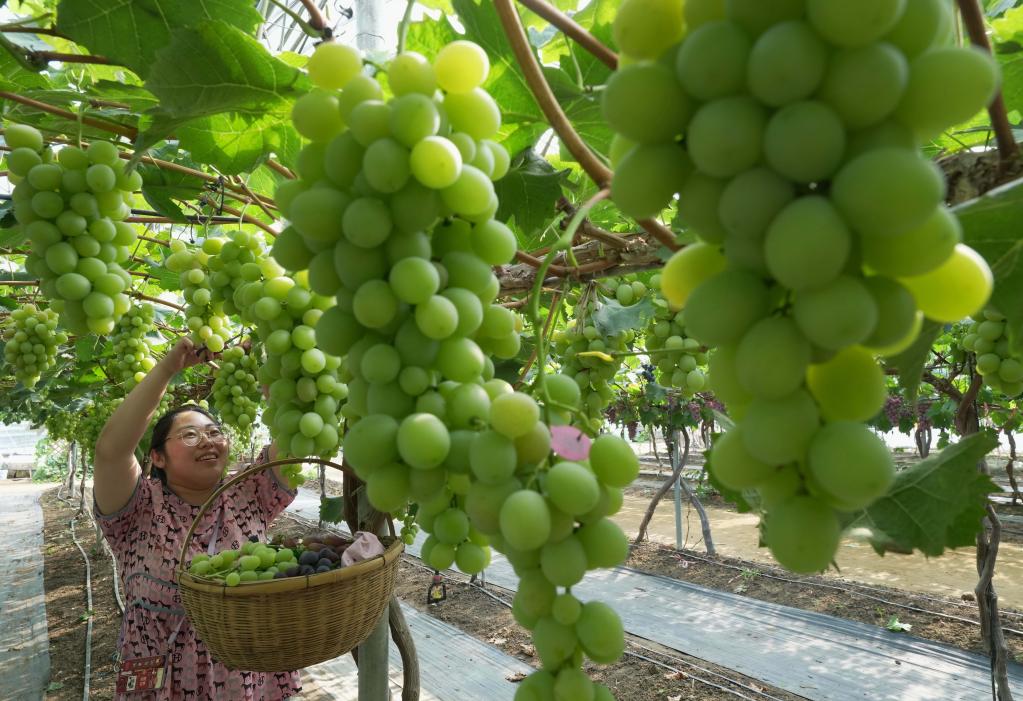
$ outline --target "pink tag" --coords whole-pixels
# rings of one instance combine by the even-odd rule
[[[555,453],[569,460],[585,460],[589,455],[591,444],[591,439],[577,428],[569,425],[559,425],[550,427],[551,435],[551,447]]]

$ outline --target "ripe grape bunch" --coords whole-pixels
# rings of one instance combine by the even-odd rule
[[[588,431],[598,433],[603,423],[604,411],[615,395],[610,383],[623,364],[623,357],[610,354],[628,351],[635,338],[635,330],[627,329],[608,336],[603,333],[601,324],[596,318],[598,310],[605,304],[595,284],[584,289],[580,295],[570,294],[568,301],[573,304],[572,311],[574,322],[568,329],[556,331],[553,337],[555,355],[561,359],[561,375],[574,379],[580,389],[583,412],[588,419]],[[646,286],[641,282],[623,283],[603,288],[625,306],[646,295]]]
[[[942,204],[946,187],[940,170],[918,152],[918,146],[979,112],[993,97],[999,79],[996,64],[984,51],[951,46],[951,6],[941,0],[875,0],[853,3],[818,0],[688,2],[661,0],[624,0],[613,28],[620,50],[634,59],[609,79],[601,104],[607,121],[617,132],[612,197],[622,210],[637,218],[656,216],[677,192],[680,218],[701,241],[678,252],[663,269],[661,289],[675,309],[684,309],[686,333],[714,351],[709,361],[711,386],[737,423],[714,444],[710,465],[725,486],[759,492],[764,539],[781,565],[798,572],[820,571],[831,563],[841,535],[840,513],[864,508],[886,492],[893,479],[893,463],[884,443],[863,424],[882,409],[887,391],[877,359],[909,346],[917,336],[924,317],[949,323],[982,309],[992,289],[992,274],[981,257],[963,244],[957,218]]]
[[[250,582],[255,582],[325,573],[342,567],[341,556],[350,542],[333,535],[324,537],[327,542],[316,542],[311,539],[295,540],[289,538],[287,543],[262,543],[257,536],[251,536],[239,549],[225,549],[211,555],[204,553],[195,555],[189,562],[188,570],[190,574],[223,583],[231,587]]]
[[[6,342],[4,349],[5,362],[14,368],[14,376],[27,388],[34,387],[44,372],[55,365],[57,347],[67,342],[67,334],[57,330],[58,322],[58,314],[50,309],[39,309],[33,304],[27,304],[11,312],[3,331],[3,337]]]
[[[1010,398],[1023,394],[1023,360],[1011,352],[1009,339],[1007,334],[1005,316],[993,308],[989,307],[982,312],[982,319],[971,323],[961,341],[963,349],[976,354],[976,368],[978,373],[983,376],[985,383],[994,390]]]
[[[704,369],[708,359],[699,342],[685,334],[684,323],[684,312],[672,310],[669,304],[660,293],[660,274],[651,277],[651,287],[657,291],[653,297],[655,313],[645,329],[644,345],[655,368],[657,381],[661,386],[679,389],[683,397],[688,399],[706,388],[707,380]]]
[[[111,336],[112,357],[109,362],[107,369],[129,389],[141,382],[147,372],[155,367],[156,361],[152,355],[152,348],[147,336],[154,331],[155,308],[150,304],[134,305],[117,321],[114,332]]]
[[[249,431],[257,415],[262,394],[256,375],[259,367],[258,356],[258,348],[252,348],[248,352],[241,346],[231,346],[221,354],[219,369],[215,371],[212,392],[214,407],[224,423],[234,427],[245,433]]]
[[[366,484],[367,499],[378,510],[397,514],[414,501],[418,525],[429,534],[422,555],[436,569],[457,565],[465,573],[479,573],[489,562],[491,545],[517,559],[521,573],[542,579],[541,552],[547,547],[559,582],[581,575],[589,563],[582,537],[575,535],[577,514],[563,510],[539,491],[541,479],[555,472],[549,461],[551,437],[536,400],[495,378],[492,357],[511,358],[519,352],[521,322],[513,312],[494,303],[500,285],[490,267],[511,261],[517,245],[510,228],[493,218],[498,205],[492,182],[506,173],[509,155],[491,140],[501,123],[496,103],[481,87],[490,67],[485,51],[470,42],[456,41],[440,51],[433,63],[413,52],[399,54],[386,69],[394,98],[386,101],[378,81],[361,73],[362,60],[353,48],[322,44],[308,63],[310,76],[319,89],[297,100],[292,116],[299,132],[311,141],[299,155],[299,179],[281,185],[275,198],[291,225],[274,241],[273,256],[288,270],[307,270],[311,290],[338,300],[315,324],[318,349],[343,358],[349,396],[343,412],[351,426],[344,438],[344,458]],[[553,618],[548,586],[535,588],[536,639],[549,668],[535,685],[556,673],[581,686],[592,684],[580,670],[579,643],[596,659],[607,660],[620,653],[621,622],[602,604],[565,601],[561,623]],[[620,502],[619,486],[602,485],[586,465],[575,464],[547,482],[565,481],[554,492],[580,484],[584,498],[565,503],[591,526],[611,532],[617,527],[605,518]],[[602,539],[594,551],[617,561],[624,535]]]
[[[197,345],[205,347],[215,353],[223,350],[231,336],[230,320],[226,315],[223,302],[214,300],[212,283],[208,263],[211,256],[204,248],[192,249],[183,240],[175,239],[170,242],[170,252],[165,261],[167,269],[180,275],[180,284],[186,304],[185,313],[188,327],[192,334],[191,338]]]
[[[137,239],[134,228],[123,221],[129,216],[132,192],[141,187],[141,176],[135,171],[127,172],[115,146],[109,142],[95,141],[86,149],[66,145],[55,153],[44,144],[41,132],[30,126],[10,123],[4,132],[7,144],[12,150],[7,158],[10,179],[16,183],[12,196],[15,216],[32,246],[25,260],[26,270],[39,278],[42,293],[52,301],[51,308],[58,312],[65,327],[79,334],[107,334],[113,331],[116,320],[128,310],[130,303],[125,291],[131,286],[131,278],[122,266],[130,257],[130,247]]]

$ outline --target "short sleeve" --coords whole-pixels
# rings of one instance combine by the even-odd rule
[[[94,497],[93,504],[93,511],[99,527],[108,541],[115,550],[119,550],[137,530],[143,512],[151,510],[153,481],[140,474],[134,490],[127,504],[119,510],[110,514],[102,514]]]

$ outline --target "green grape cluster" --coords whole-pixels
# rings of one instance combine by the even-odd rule
[[[961,340],[962,348],[976,355],[976,368],[978,373],[983,376],[985,383],[994,390],[1010,398],[1023,394],[1023,359],[1012,352],[1007,332],[1005,315],[990,307],[983,311],[983,318],[970,324]]]
[[[268,405],[262,416],[263,423],[269,428],[282,457],[318,456],[331,459],[337,452],[340,442],[339,428],[341,411],[348,396],[348,387],[339,378],[340,358],[316,347],[315,327],[332,300],[311,292],[307,286],[305,273],[291,277],[279,276],[250,284],[240,296],[250,305],[243,310],[243,317],[254,319],[258,335],[266,351],[266,360],[259,369],[258,380],[269,388]],[[294,482],[302,483],[300,465],[292,465],[285,469]]]
[[[653,297],[655,313],[648,323],[644,333],[644,346],[656,371],[657,382],[662,386],[679,389],[683,398],[690,398],[707,387],[706,367],[708,358],[699,342],[685,334],[684,321],[684,312],[672,310],[668,302],[657,292]],[[660,274],[655,274],[651,279],[652,289],[660,291]]]
[[[71,442],[79,439],[79,414],[76,412],[60,410],[54,410],[46,416],[43,424],[50,438],[63,440]]]
[[[148,303],[133,306],[118,320],[111,338],[113,355],[107,367],[115,379],[122,381],[129,390],[139,383],[156,364],[148,336],[154,332],[155,307]]]
[[[402,525],[399,536],[406,545],[414,544],[415,538],[419,531],[419,527],[415,520],[415,516],[411,510],[406,510],[399,515]]]
[[[492,183],[507,171],[508,154],[493,141],[501,116],[492,98],[481,87],[490,67],[485,51],[471,42],[457,41],[442,49],[433,62],[411,51],[398,55],[386,69],[393,98],[386,101],[379,83],[361,73],[361,57],[350,47],[320,45],[308,65],[317,90],[299,99],[292,114],[297,130],[311,141],[299,156],[299,179],[282,185],[274,198],[291,224],[274,242],[273,257],[288,270],[307,271],[311,290],[337,300],[315,324],[318,349],[343,358],[349,396],[343,411],[350,427],[344,438],[344,459],[365,483],[368,501],[381,512],[398,513],[415,502],[415,523],[429,534],[421,554],[430,567],[478,573],[489,563],[491,545],[514,558],[523,574],[542,579],[541,550],[561,548],[572,565],[550,575],[563,582],[588,567],[578,517],[615,528],[605,517],[616,507],[615,486],[602,487],[597,466],[577,465],[556,471],[550,460],[551,437],[536,400],[494,377],[493,358],[513,358],[519,353],[521,322],[515,313],[494,302],[500,287],[491,267],[512,261],[517,243],[509,227],[493,218],[498,204]],[[603,661],[620,652],[604,609],[559,622],[538,600],[535,640],[554,643],[544,653],[549,675],[571,667],[580,675],[579,645]],[[563,504],[568,509],[586,507],[584,515],[560,509],[555,495],[572,489],[573,480],[585,484],[586,496]],[[555,393],[574,380],[551,378],[548,394]],[[599,549],[626,542],[597,537]],[[550,498],[540,491],[545,480],[552,485]]]
[[[117,148],[109,142],[94,141],[85,149],[65,145],[56,153],[45,145],[41,133],[30,125],[8,124],[5,133],[6,144],[12,149],[7,158],[10,179],[16,184],[12,194],[15,218],[30,242],[31,249],[25,260],[26,271],[39,278],[41,292],[52,301],[51,307],[61,315],[63,325],[78,334],[107,334],[113,331],[116,320],[128,310],[130,303],[125,291],[131,287],[131,278],[122,266],[130,259],[131,246],[138,239],[134,228],[123,221],[129,216],[132,193],[141,187],[141,177],[136,171],[126,172]]]
[[[998,83],[998,67],[987,52],[951,45],[951,5],[943,0],[843,3],[830,0],[708,0],[681,5],[660,0],[624,0],[613,26],[624,53],[636,57],[610,77],[602,96],[602,111],[616,135],[612,197],[621,210],[637,218],[654,217],[677,195],[679,218],[701,241],[678,252],[664,267],[660,286],[674,309],[684,309],[686,334],[715,352],[709,358],[710,385],[737,423],[714,443],[710,466],[722,483],[734,489],[756,489],[764,512],[762,536],[781,565],[798,572],[820,571],[831,563],[842,531],[840,513],[862,509],[888,490],[895,472],[889,450],[864,424],[882,408],[887,390],[876,358],[907,348],[918,335],[924,317],[949,323],[982,309],[992,289],[992,275],[982,257],[961,243],[960,225],[944,203],[945,183],[940,170],[920,154],[918,146],[977,113],[992,99]]]
[[[204,248],[194,249],[179,238],[170,242],[170,252],[165,261],[167,269],[180,275],[180,284],[186,304],[185,313],[187,326],[192,333],[191,339],[199,346],[203,346],[216,353],[222,351],[231,337],[231,323],[225,312],[223,301],[215,301],[213,297],[213,287],[208,264],[211,256]]]
[[[241,297],[241,289],[248,283],[259,282],[282,274],[283,270],[271,259],[262,235],[235,229],[224,236],[212,236],[205,239],[201,245],[203,252],[209,256],[206,265],[210,272],[211,300],[212,304],[221,304],[225,314],[230,315],[238,314],[246,305]]]
[[[615,393],[611,383],[623,364],[623,356],[612,355],[629,351],[635,339],[635,330],[627,329],[611,335],[605,334],[595,317],[607,298],[599,293],[601,289],[626,306],[632,304],[647,293],[645,284],[639,281],[598,286],[589,286],[579,294],[571,293],[566,300],[572,307],[573,323],[566,329],[556,331],[552,336],[554,353],[561,361],[560,373],[575,380],[581,393],[581,406],[589,432],[596,433],[601,430],[605,410],[613,399]]]
[[[259,353],[257,348],[252,348],[248,352],[241,346],[233,346],[222,352],[219,369],[215,370],[212,390],[213,406],[223,422],[236,428],[244,434],[248,432],[257,416],[262,395],[257,376],[259,366],[258,359]]]
[[[323,536],[324,542],[318,542],[316,535],[301,539],[288,538],[280,542],[262,543],[257,536],[251,536],[240,548],[221,550],[214,554],[199,553],[189,561],[188,570],[190,574],[233,586],[290,577],[301,577],[328,572],[343,567],[342,555],[351,542],[335,535]]]
[[[67,334],[57,330],[58,322],[58,315],[50,309],[39,309],[33,304],[27,304],[14,310],[8,318],[3,330],[3,338],[6,342],[4,349],[4,357],[7,364],[13,367],[15,377],[27,388],[34,387],[44,372],[55,365],[57,347],[68,340]]]

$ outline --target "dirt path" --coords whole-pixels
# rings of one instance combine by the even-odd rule
[[[841,577],[874,586],[891,587],[956,598],[973,591],[977,578],[974,547],[948,551],[939,558],[928,558],[920,554],[877,556],[867,542],[846,537],[843,541],[837,557]],[[707,510],[714,542],[720,554],[730,557],[776,565],[767,549],[758,547],[757,515],[742,514],[708,505]],[[1002,606],[1023,609],[1023,547],[1014,543],[1001,543],[995,577],[995,586]],[[659,505],[650,527],[651,539],[656,542],[675,545],[674,503],[670,492]],[[631,538],[635,537],[640,522],[649,503],[649,496],[634,493],[626,496],[625,503],[615,519]],[[695,511],[689,507],[683,494],[683,546],[696,550],[703,550],[699,519]]]

